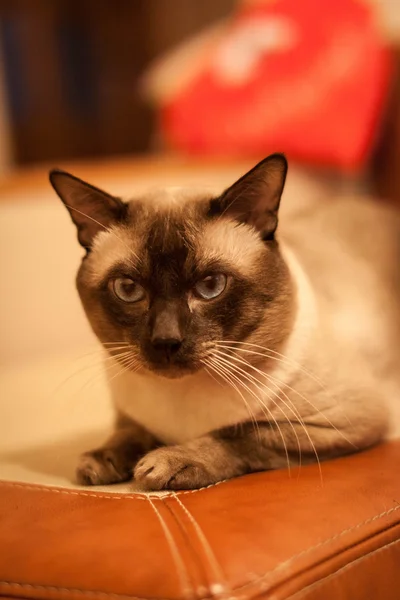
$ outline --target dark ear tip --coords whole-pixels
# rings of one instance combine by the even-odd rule
[[[275,171],[275,168],[282,178],[283,186],[285,183],[288,170],[288,162],[285,153],[273,153],[265,159],[264,163],[268,163],[272,166]]]
[[[269,161],[274,161],[274,160],[283,164],[287,170],[288,166],[288,161],[285,154],[283,153],[277,152],[279,153],[274,153],[268,156],[266,160]]]
[[[56,168],[49,170],[49,180],[52,185],[54,185],[54,179],[59,175],[67,174],[65,172],[57,168]]]
[[[65,178],[77,180],[78,179],[69,173],[63,170],[58,168],[54,168],[49,171],[49,181],[52,186],[58,194],[57,185],[61,179],[58,178]]]

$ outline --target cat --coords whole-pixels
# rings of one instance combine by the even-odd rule
[[[390,429],[390,408],[400,391],[399,363],[400,221],[397,212],[374,201],[357,198],[319,198],[308,202],[296,197],[277,232],[279,206],[287,174],[287,159],[280,153],[267,157],[220,194],[175,188],[154,192],[125,202],[61,170],[50,171],[51,184],[69,211],[78,233],[78,240],[86,251],[77,275],[77,287],[87,318],[108,356],[107,370],[116,414],[115,430],[103,446],[82,455],[75,474],[82,485],[103,485],[135,479],[144,490],[193,489],[252,472],[325,460],[372,446],[384,438]]]

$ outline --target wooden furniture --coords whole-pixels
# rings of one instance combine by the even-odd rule
[[[394,49],[395,67],[395,75],[384,121],[382,132],[373,155],[371,167],[371,175],[375,190],[381,196],[400,204],[400,45]]]
[[[3,47],[6,87],[8,91],[15,163],[24,164],[51,159],[56,160],[144,152],[150,148],[155,127],[154,113],[139,93],[139,80],[148,63],[156,56],[216,19],[226,15],[235,4],[234,0],[131,0],[115,0],[1,0],[0,5],[0,42]]]

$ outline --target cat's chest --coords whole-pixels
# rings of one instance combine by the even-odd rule
[[[216,429],[250,419],[248,409],[240,395],[229,387],[221,385],[206,374],[201,374],[181,380],[171,380],[141,376],[128,373],[112,381],[110,385],[115,405],[118,409],[153,433],[157,438],[166,443],[181,443],[199,436]]]

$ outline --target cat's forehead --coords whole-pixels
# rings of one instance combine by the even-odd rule
[[[184,266],[188,268],[206,269],[209,264],[220,262],[249,273],[263,249],[263,245],[255,231],[226,218],[209,218],[208,213],[209,203],[212,196],[209,190],[186,190],[182,188],[167,188],[162,190],[152,191],[145,195],[128,200],[129,212],[126,223],[112,226],[108,231],[100,232],[95,239],[89,262],[92,283],[100,282],[115,266],[126,265],[127,269],[150,270],[156,266],[160,269],[183,270]]]
[[[134,196],[125,198],[126,202],[135,206],[140,202],[149,207],[149,209],[154,211],[178,208],[180,206],[195,202],[204,202],[209,198],[214,197],[222,191],[214,187],[196,187],[168,186],[162,188],[156,187],[147,189],[142,195],[136,194]]]

